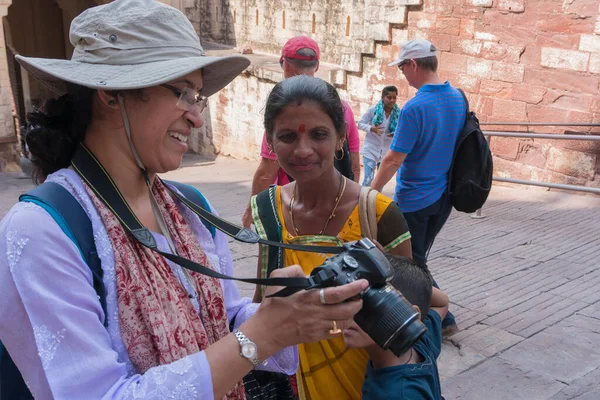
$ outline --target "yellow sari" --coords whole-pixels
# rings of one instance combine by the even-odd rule
[[[360,399],[362,386],[368,360],[368,354],[363,349],[347,349],[342,335],[315,343],[299,344],[300,367],[296,375],[300,399],[318,400],[345,399]],[[362,239],[359,219],[358,206],[355,207],[337,237],[310,235],[294,236],[287,230],[283,216],[280,187],[271,193],[277,209],[277,218],[281,233],[281,242],[308,245],[341,246],[343,243]],[[298,264],[302,267],[305,274],[309,275],[314,268],[322,264],[330,255],[284,249],[283,266]],[[388,251],[408,239],[410,235],[403,219],[398,222],[397,236],[386,244],[382,243]],[[395,205],[391,199],[379,194],[376,203],[376,213],[378,222],[391,204]],[[253,217],[257,232],[263,237],[267,238],[260,217],[255,195],[251,201]],[[259,263],[262,277],[268,276],[267,257],[266,245],[261,251]]]

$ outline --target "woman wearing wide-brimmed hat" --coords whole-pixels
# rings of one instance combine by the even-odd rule
[[[18,57],[18,61],[30,73],[62,95],[30,115],[31,130],[26,138],[36,167],[36,180],[59,183],[80,203],[91,223],[106,290],[106,316],[92,283],[93,277],[78,249],[49,213],[37,205],[23,202],[14,206],[0,223],[0,337],[35,397],[40,399],[165,398],[245,398],[241,379],[254,367],[292,374],[298,363],[294,344],[327,338],[334,319],[342,329],[360,308],[362,302],[339,303],[366,288],[366,280],[322,291],[304,291],[286,298],[265,299],[260,306],[240,297],[234,283],[187,271],[134,241],[104,200],[102,191],[96,193],[71,166],[73,155],[82,149],[94,155],[111,179],[136,218],[151,231],[160,251],[179,255],[228,275],[234,272],[225,234],[219,232],[213,237],[201,220],[172,195],[171,189],[155,175],[179,168],[192,128],[201,127],[206,98],[224,87],[250,63],[241,56],[218,58],[205,56],[193,27],[180,11],[152,0],[117,0],[106,5],[88,9],[72,22],[69,38],[76,49],[71,60],[60,60]],[[278,276],[301,276],[299,266],[278,271]],[[230,333],[229,324],[234,317],[236,333]]]

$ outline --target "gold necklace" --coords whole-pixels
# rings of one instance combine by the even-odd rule
[[[325,231],[331,219],[335,217],[335,212],[337,209],[343,195],[345,191],[346,184],[346,180],[342,174],[340,174],[340,189],[335,199],[335,203],[333,208],[329,215],[322,230],[317,235],[322,235]],[[297,184],[295,184],[293,193],[289,204],[291,224],[296,236],[301,236],[297,228],[294,220],[293,211],[293,207],[295,200]]]

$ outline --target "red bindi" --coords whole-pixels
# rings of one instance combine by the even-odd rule
[[[305,132],[306,129],[304,124],[301,124],[298,128],[298,132],[301,133]]]

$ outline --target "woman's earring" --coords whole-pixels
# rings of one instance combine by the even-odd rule
[[[344,152],[344,148],[342,146],[341,150],[342,154],[340,158],[337,157],[337,150],[336,153],[334,154],[334,158],[339,161],[343,159],[345,154]]]
[[[272,161],[276,161],[270,156],[273,154],[273,150],[271,145],[269,143],[268,146],[267,145],[269,152],[269,159]]]
[[[113,100],[109,100],[108,102],[108,106],[112,108],[115,108],[116,104],[117,103]]]

